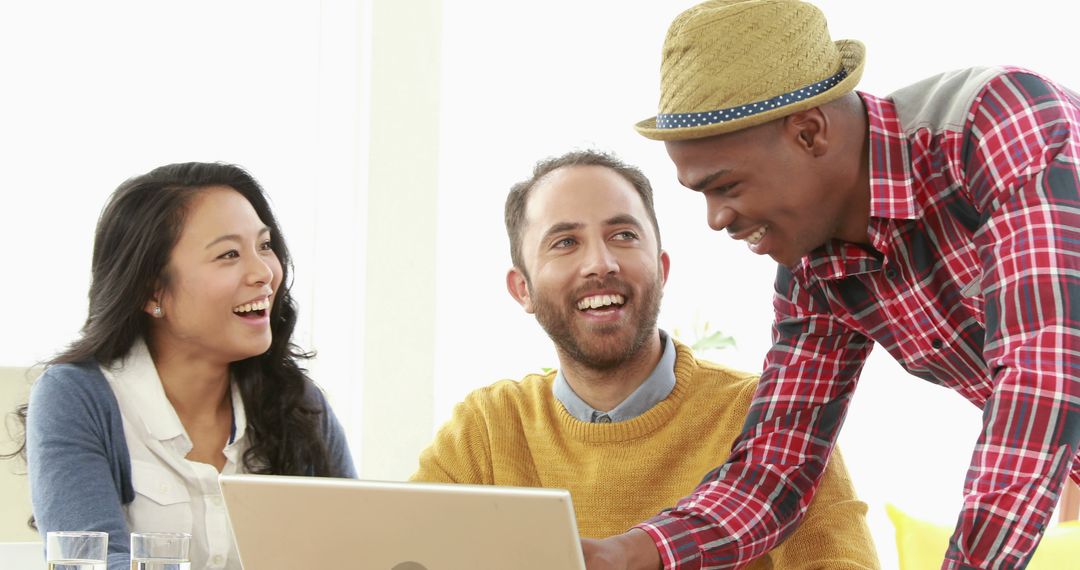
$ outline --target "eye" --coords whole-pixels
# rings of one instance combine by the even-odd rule
[[[738,182],[734,182],[729,184],[728,184],[711,189],[705,191],[705,194],[719,195],[722,196],[729,193],[733,189],[738,185]]]
[[[570,237],[566,237],[555,241],[552,247],[557,249],[562,248],[566,248],[571,247],[577,243],[575,239]]]
[[[217,257],[217,259],[235,259],[239,257],[238,251],[234,250],[230,250]]]
[[[260,244],[260,250],[265,251],[272,251],[272,240],[268,239],[266,240]]]
[[[638,234],[634,231],[630,230],[624,230],[614,234],[613,239],[627,241],[638,240],[639,238]]]

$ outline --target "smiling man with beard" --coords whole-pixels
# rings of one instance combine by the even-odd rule
[[[690,349],[657,328],[656,321],[671,260],[661,248],[650,183],[639,170],[603,153],[579,151],[537,163],[531,178],[513,186],[506,201],[506,223],[513,264],[507,275],[507,289],[526,311],[533,314],[555,344],[561,369],[518,381],[504,380],[469,394],[421,457],[413,481],[565,488],[571,491],[580,534],[587,539],[619,534],[688,493],[726,455],[739,432],[756,384],[755,376],[696,359]],[[748,567],[754,569],[860,569],[880,567],[865,521],[866,505],[857,499],[840,456],[834,453],[804,523],[782,545]]]

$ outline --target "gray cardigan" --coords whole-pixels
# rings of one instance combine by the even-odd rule
[[[131,463],[119,408],[115,395],[96,363],[59,364],[48,368],[35,383],[31,392],[26,435],[28,470],[34,516],[43,538],[49,530],[98,530],[109,533],[109,570],[129,569],[129,535],[122,507],[135,499]],[[356,472],[342,428],[319,389],[309,382],[306,395],[322,409],[321,431],[329,451],[331,471],[343,477],[356,478]]]

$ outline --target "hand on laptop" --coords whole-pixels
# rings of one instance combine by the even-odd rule
[[[656,570],[661,568],[660,557],[653,540],[644,531],[637,529],[632,529],[625,533],[603,539],[581,539],[584,558],[587,570]]]

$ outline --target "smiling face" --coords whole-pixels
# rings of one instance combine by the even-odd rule
[[[611,169],[600,166],[568,166],[553,171],[537,182],[527,202],[521,248],[524,267],[511,269],[507,277],[508,290],[528,312],[533,313],[564,356],[595,370],[612,369],[633,357],[656,331],[656,322],[669,263],[667,254],[658,250],[656,234],[641,198],[630,182]]]
[[[865,205],[851,193],[854,182],[836,174],[836,161],[829,153],[830,144],[837,145],[827,137],[829,121],[817,108],[782,119],[731,133],[700,139],[666,142],[667,151],[677,170],[680,183],[705,196],[709,226],[717,231],[726,229],[733,239],[744,240],[752,252],[770,257],[788,267],[796,265],[806,254],[834,238],[865,241],[866,225],[859,218],[859,208]]]
[[[166,286],[145,308],[153,316],[155,306],[161,303],[161,317],[152,319],[153,344],[156,350],[172,350],[222,363],[238,361],[263,353],[269,348],[272,338],[270,326],[270,307],[281,280],[282,267],[271,246],[270,230],[243,196],[230,187],[216,186],[203,190],[189,202],[179,239],[171,252],[166,272]]]

